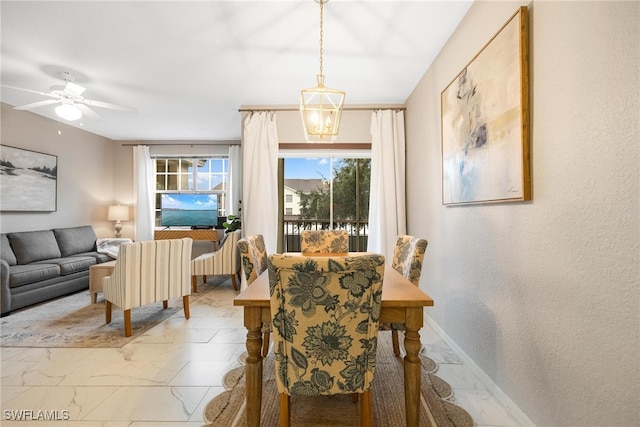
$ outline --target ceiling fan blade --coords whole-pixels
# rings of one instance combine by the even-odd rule
[[[118,105],[101,101],[85,99],[80,101],[78,101],[93,107],[98,107],[111,109],[126,112],[137,112],[137,109],[132,107]]]
[[[59,96],[57,96],[51,93],[44,92],[28,89],[22,88],[6,85],[2,85],[3,88],[7,88],[22,91],[36,94],[49,97],[55,98],[59,98]]]
[[[80,110],[83,114],[92,120],[97,121],[104,121],[104,118],[87,106],[81,103],[75,103],[75,104]]]
[[[29,110],[35,108],[36,108],[47,105],[58,103],[61,101],[57,99],[53,99],[55,100],[46,100],[28,104],[21,106],[14,107],[14,109],[19,110]]]

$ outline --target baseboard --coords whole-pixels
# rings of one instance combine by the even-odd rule
[[[431,327],[462,360],[465,367],[468,367],[494,398],[500,402],[500,404],[507,408],[518,423],[519,426],[528,427],[537,427],[531,420],[492,380],[437,324],[431,317],[425,314],[425,323]]]

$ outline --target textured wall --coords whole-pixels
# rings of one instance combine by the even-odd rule
[[[420,286],[435,298],[435,307],[426,312],[538,426],[640,426],[639,212],[640,2],[579,2],[535,1],[529,4],[531,41],[532,176],[534,200],[525,203],[445,207],[441,203],[440,93],[523,2],[476,2],[407,102],[408,231],[430,240]]]

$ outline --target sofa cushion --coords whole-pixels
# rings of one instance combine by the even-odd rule
[[[61,257],[61,253],[54,235],[53,231],[49,230],[41,230],[43,231],[20,232],[7,234],[18,263],[24,265],[32,262]]]
[[[8,238],[6,234],[2,234],[0,237],[1,242],[0,251],[0,259],[4,260],[8,265],[12,266],[17,264],[17,260],[9,242]]]
[[[101,263],[111,261],[114,259],[107,255],[92,251],[93,252],[84,252],[72,255],[71,257],[92,257],[96,259],[97,263]]]
[[[75,273],[82,271],[88,270],[91,265],[95,265],[97,262],[94,257],[77,257],[73,256],[75,257],[71,257],[52,259],[46,260],[33,263],[34,264],[57,264],[60,268],[60,275],[67,275]]]
[[[93,229],[91,226],[81,226],[77,227],[54,229],[53,232],[57,241],[62,257],[66,257],[72,255],[85,252],[95,251],[97,238]]]
[[[16,265],[9,268],[10,275],[9,282],[9,286],[12,288],[49,279],[55,278],[60,276],[60,266],[54,264],[34,263],[36,264],[22,265]]]

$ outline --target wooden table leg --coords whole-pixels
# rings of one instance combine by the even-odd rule
[[[421,347],[419,332],[423,322],[423,315],[422,308],[406,308],[406,330],[404,342],[406,353],[404,360],[404,381],[405,401],[406,423],[407,427],[416,427],[420,425],[421,368],[421,362],[418,354]]]
[[[248,329],[246,345],[248,354],[246,362],[246,394],[247,416],[247,426],[252,427],[260,427],[261,411],[262,389],[262,361],[261,350],[262,346],[261,319],[261,311],[260,307],[245,307],[244,312],[245,325]]]

